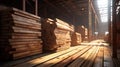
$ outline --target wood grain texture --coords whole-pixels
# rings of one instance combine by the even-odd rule
[[[82,41],[82,38],[80,33],[74,32],[73,31],[71,38],[71,45],[73,46],[80,45]]]
[[[31,14],[17,9],[15,8],[10,8],[6,7],[5,9],[3,6],[3,9],[0,9],[0,40],[2,48],[1,46],[0,49],[1,49],[0,51],[2,55],[5,55],[0,57],[0,58],[4,58],[1,60],[5,60],[6,57],[10,57],[7,59],[6,60],[12,59],[12,60],[21,58],[37,54],[42,53],[42,46],[41,42],[42,44],[41,35],[42,37],[41,32],[41,24],[40,22],[41,18],[37,16]]]
[[[43,44],[43,46],[45,51],[51,51],[56,52],[67,49],[70,47],[71,43],[71,37],[69,36],[71,36],[70,33],[72,30],[73,32],[73,29],[69,24],[65,22],[60,20],[59,19],[59,22],[57,18],[56,21],[48,18],[48,19],[43,20],[42,23],[42,37],[44,46]]]

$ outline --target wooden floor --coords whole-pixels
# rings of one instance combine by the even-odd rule
[[[113,61],[111,57],[111,49],[106,45],[99,43],[93,43],[95,44],[90,43],[89,44],[85,45],[87,44],[71,47],[71,48],[60,52],[54,53],[46,53],[30,57],[26,58],[25,58],[18,60],[10,62],[4,64],[3,67],[114,67]]]

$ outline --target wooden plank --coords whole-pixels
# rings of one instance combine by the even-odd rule
[[[17,59],[22,57],[29,56],[30,52],[31,51],[26,51],[24,52],[13,54],[13,59]]]
[[[19,64],[24,63],[31,60],[41,57],[51,54],[52,53],[44,53],[40,54],[34,55],[24,58],[18,59],[13,61],[7,62],[2,65],[0,65],[2,67],[13,67]]]
[[[14,48],[14,50],[8,53],[13,54],[20,53],[26,51],[30,51],[30,52],[34,51],[34,53],[36,49],[37,50],[42,49],[42,44],[41,46],[38,42],[38,45],[37,43],[35,44],[27,44],[23,45],[25,44],[21,45],[23,46],[19,45],[14,46],[13,50]],[[13,46],[12,45],[12,47],[13,47]]]
[[[85,48],[85,46],[78,46],[74,47],[71,47],[70,49],[63,51],[51,54],[43,57],[37,58],[33,60],[31,60],[27,62],[20,64],[19,64],[14,67],[27,67],[25,66],[30,67],[31,67],[41,63],[43,63],[49,60],[54,59],[54,58],[66,53],[68,53],[76,49],[81,48]]]
[[[30,55],[34,55],[39,54],[43,52],[42,49],[37,50],[33,51],[30,53]]]
[[[59,45],[59,46],[56,51],[53,52],[57,52],[65,50],[69,48],[70,48],[70,44],[68,44],[64,43],[63,45]]]
[[[67,58],[54,65],[54,67],[64,67],[68,65],[68,64],[72,62],[76,59],[87,51],[91,48],[93,47],[91,46],[86,47],[85,49],[81,50],[78,52]]]
[[[25,46],[23,47],[15,48],[15,51],[12,51],[9,53],[14,54],[19,53],[27,51],[29,51],[29,47]]]
[[[30,51],[26,51],[18,53],[14,53],[13,55],[13,59],[18,59],[32,55],[33,55],[37,54],[42,53],[42,49],[37,49],[39,50]]]
[[[103,58],[104,60],[104,53],[103,55],[104,51],[104,47],[102,46],[100,46],[100,49],[95,60],[93,67],[103,67],[104,63]]]
[[[104,66],[107,67],[113,67],[113,65],[112,58],[110,53],[111,53],[109,48],[108,47],[104,47]]]
[[[89,52],[85,52],[86,53],[77,58],[77,59],[74,60],[73,62],[72,61],[70,65],[68,65],[68,67],[78,67],[79,64],[79,67],[80,67],[80,65],[82,65],[88,57],[91,54]],[[86,54],[87,53],[87,54]]]
[[[25,17],[20,16],[13,14],[12,15],[13,20],[24,22],[28,23],[29,24],[34,24],[38,26],[41,26],[40,21],[33,20]]]
[[[41,26],[40,22],[34,21],[30,19],[26,19],[22,17],[23,18],[19,17],[18,18],[16,17],[13,18],[5,17],[0,21],[5,23],[1,23],[2,25],[0,26],[13,26],[11,25],[22,27],[33,29],[41,30]],[[8,18],[9,19],[4,19],[4,18]]]
[[[16,41],[16,43],[13,39],[13,42],[10,42],[10,46],[11,44],[13,48],[19,45],[20,45],[33,44],[37,43],[41,44],[43,42],[40,40],[34,40],[34,39],[30,41],[29,40],[27,41],[22,40],[24,41]]]
[[[59,51],[64,50],[70,47],[71,43],[70,45],[71,42],[70,31],[73,30],[69,24],[64,22],[64,21],[57,22],[54,20],[48,18],[48,19],[43,20],[42,23],[42,35],[44,47],[43,45],[44,49],[44,51],[51,51],[55,52]]]
[[[37,31],[29,29],[17,27],[13,26],[15,27],[12,27],[14,32],[17,33],[32,33],[35,34],[33,33],[40,35],[41,35],[40,31]]]
[[[83,53],[83,55],[79,57],[69,65],[67,66],[70,67],[78,67],[82,66],[85,61],[87,61],[87,60],[91,54],[92,53],[94,53],[94,51],[96,48],[96,46],[95,46],[89,50],[87,52],[86,51],[84,55]]]
[[[76,32],[73,32],[71,38],[71,45],[74,46],[79,45],[81,42],[81,34]]]
[[[35,41],[41,41],[41,39],[9,39],[10,42],[24,42]]]
[[[11,35],[4,35],[1,37],[5,38],[7,37],[4,36],[9,36],[7,38],[13,39],[36,39],[40,37],[41,36],[39,36],[36,34],[30,36],[29,34],[23,34],[17,33],[14,35],[15,34]],[[18,35],[17,36],[17,34],[18,34]],[[19,34],[20,34],[20,35],[19,36]]]
[[[36,66],[39,67],[50,67],[64,60],[65,59],[70,57],[74,54],[80,51],[82,51],[90,48],[88,47],[84,48],[79,48],[72,51],[63,55],[50,60],[43,63],[39,65]]]
[[[19,38],[17,39],[24,39],[22,38],[27,39],[37,39],[38,37],[38,35],[36,34],[26,34],[22,33],[24,34],[20,33],[16,33],[12,34],[10,38],[15,39]],[[40,37],[40,36],[39,35],[39,37]]]
[[[0,25],[1,29],[0,32],[1,32],[0,34],[1,38],[0,36],[0,41],[2,45],[0,48],[4,56],[2,57],[0,57],[0,59],[3,58],[7,58],[12,60],[21,58],[29,56],[36,54],[38,54],[42,52],[42,47],[41,32],[41,28],[40,17],[36,16],[26,12],[13,8],[3,7],[3,9],[0,9],[1,15],[0,13],[1,19],[0,18],[1,23]]]
[[[38,22],[40,18],[41,20],[41,18],[35,15],[31,14],[27,12],[22,11],[15,8],[12,8],[12,9],[14,12],[14,14],[25,17],[35,20],[38,20]]]
[[[92,67],[95,59],[99,50],[99,46],[97,46],[95,50],[97,51],[92,52],[92,53],[88,58],[86,62],[81,66],[84,67]]]
[[[34,24],[30,26],[23,24],[14,24],[14,26],[16,26],[26,28],[36,30],[41,30],[41,27],[39,26],[34,25]],[[15,21],[18,22],[20,21]]]

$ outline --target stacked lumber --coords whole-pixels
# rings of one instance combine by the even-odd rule
[[[88,41],[88,30],[85,26],[81,25],[83,26],[77,26],[76,32],[80,33],[82,38],[82,43],[84,41]]]
[[[0,9],[0,45],[1,43],[0,48],[0,59],[6,60],[11,59],[17,59],[32,55],[37,54],[42,52],[42,47],[41,43],[42,43],[40,36],[41,38],[41,24],[39,23],[40,21],[40,17],[36,16],[26,12],[24,12],[20,10],[13,8],[2,7],[0,6],[3,9]]]
[[[76,32],[80,33],[82,38],[82,42],[85,41],[85,28],[82,24],[82,26],[78,26]]]
[[[42,23],[42,34],[43,44],[43,48],[45,52],[48,51],[58,52],[59,51],[64,50],[70,47],[71,43],[71,41],[70,32],[73,31],[73,27],[71,26],[67,23],[63,21],[58,19],[54,20],[48,18],[48,19],[43,20]]]
[[[72,32],[71,41],[71,45],[74,46],[79,45],[81,43],[82,37],[81,39],[81,34],[76,32],[74,32],[73,34]]]

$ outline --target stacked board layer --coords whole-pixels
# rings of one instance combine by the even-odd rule
[[[63,21],[58,19],[54,20],[48,18],[48,19],[43,20],[42,23],[42,33],[43,45],[44,51],[51,51],[56,52],[64,50],[70,47],[71,43],[71,41],[70,32],[73,31],[72,25],[71,27],[68,23],[67,23]]]
[[[81,35],[80,33],[74,32],[73,34],[72,32],[71,41],[71,45],[74,46],[79,45],[80,44],[82,40]]]
[[[40,17],[36,16],[26,12],[13,8],[1,7],[3,9],[0,9],[0,59],[5,60],[5,59],[7,60],[23,58],[23,57],[30,56],[36,54],[42,53],[42,46],[41,42],[42,44],[41,35],[41,28]]]

